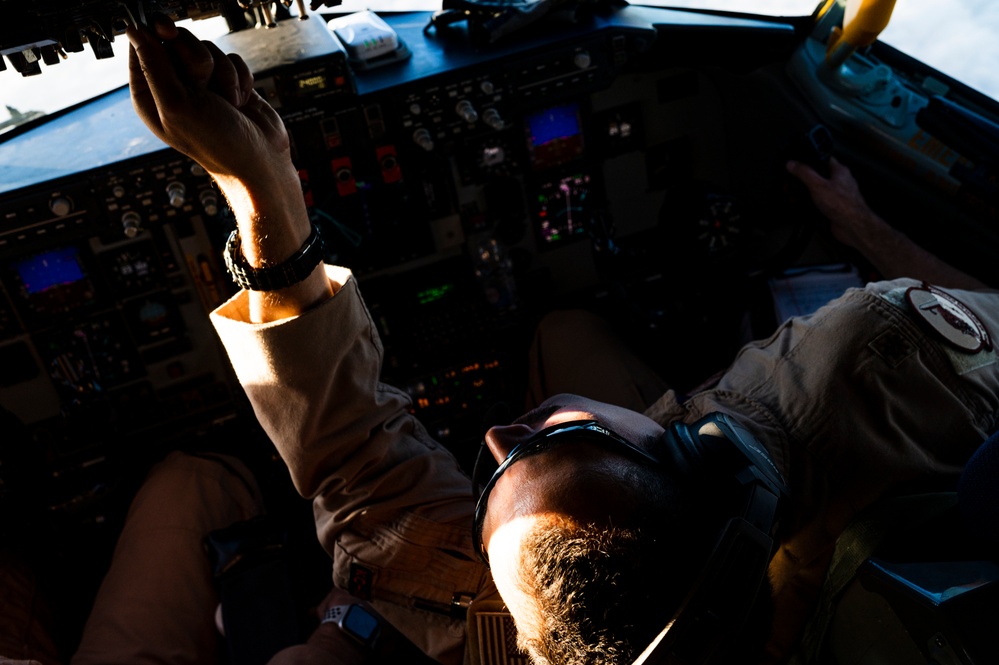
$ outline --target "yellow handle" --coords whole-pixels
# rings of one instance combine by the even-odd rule
[[[889,23],[895,4],[895,0],[848,0],[844,16],[842,29],[836,28],[830,36],[827,46],[826,60],[831,64],[842,64],[855,50],[872,44]]]

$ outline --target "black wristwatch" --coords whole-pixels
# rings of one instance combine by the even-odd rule
[[[230,234],[224,252],[226,268],[238,286],[244,289],[259,291],[271,291],[289,287],[306,279],[323,260],[325,253],[322,237],[317,227],[313,223],[311,234],[297,253],[280,264],[264,268],[253,268],[247,262],[241,250],[241,241],[237,229]]]
[[[321,623],[336,623],[342,630],[365,646],[373,649],[380,632],[381,625],[379,619],[362,605],[356,603],[348,605],[340,605],[329,607],[325,613]]]

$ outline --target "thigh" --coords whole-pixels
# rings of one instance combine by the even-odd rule
[[[99,590],[72,665],[129,663],[133,665],[172,664],[213,664],[219,662],[220,639],[213,619],[218,600],[203,539],[209,532],[253,517],[263,512],[259,492],[250,472],[236,459],[224,456],[198,457],[175,452],[153,469],[132,503],[109,570]]]
[[[554,394],[569,393],[643,412],[661,396],[669,387],[647,364],[635,356],[604,320],[589,312],[581,310],[565,310],[551,313],[542,320],[535,334],[529,356],[528,392],[526,408],[530,409]]]

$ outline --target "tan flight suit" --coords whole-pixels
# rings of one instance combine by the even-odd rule
[[[821,584],[835,538],[856,513],[879,498],[926,480],[952,477],[995,425],[999,408],[999,371],[994,350],[968,353],[949,348],[912,315],[903,293],[912,282],[898,281],[855,290],[812,316],[785,323],[770,339],[746,346],[715,386],[685,398],[670,390],[648,405],[666,387],[588,314],[560,313],[543,324],[532,353],[532,392],[536,399],[555,392],[574,392],[641,410],[664,425],[678,418],[689,422],[715,410],[735,416],[766,444],[788,480],[791,496],[771,570],[777,612],[768,653],[777,662],[792,651]],[[476,561],[471,545],[472,496],[469,480],[444,448],[432,440],[408,411],[408,395],[378,382],[382,345],[348,270],[329,267],[337,295],[297,318],[266,324],[247,324],[246,295],[240,293],[212,316],[259,419],[287,463],[298,491],[313,499],[318,535],[333,559],[334,583],[355,592],[359,575],[375,607],[421,648],[445,663],[461,663],[464,656],[464,623],[413,606],[413,600],[447,605],[456,591],[496,597],[488,571]],[[999,339],[999,295],[993,292],[954,293],[983,320],[993,339]],[[582,355],[614,354],[618,361],[603,364],[601,372],[578,372],[569,352],[574,344]]]

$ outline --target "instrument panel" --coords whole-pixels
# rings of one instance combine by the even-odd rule
[[[235,31],[221,40],[222,49],[240,53],[255,73],[256,87],[280,113],[290,132],[302,189],[312,219],[324,233],[328,261],[352,267],[385,344],[384,379],[410,392],[415,414],[466,463],[475,452],[484,412],[496,401],[520,402],[530,335],[542,312],[559,305],[586,304],[631,313],[621,322],[638,330],[655,329],[660,310],[616,296],[624,284],[664,284],[659,256],[621,248],[644,234],[670,233],[658,214],[677,183],[696,177],[724,179],[725,161],[708,162],[707,154],[722,154],[714,134],[699,127],[700,106],[718,110],[716,101],[688,78],[698,74],[657,63],[653,47],[674,11],[631,8],[524,34],[483,49],[457,27],[427,31],[426,12],[385,16],[405,50],[359,68],[320,18],[280,21],[273,29]],[[235,290],[220,264],[221,246],[234,224],[225,203],[200,166],[162,146],[128,112],[128,90],[118,90],[33,131],[11,137],[0,146],[18,188],[4,192],[0,244],[0,363],[7,368],[0,386],[0,403],[26,425],[33,445],[44,452],[43,472],[57,481],[60,506],[80,507],[64,497],[91,496],[91,485],[114,460],[153,457],[157,451],[187,445],[221,424],[253,420],[206,316]],[[773,44],[791,43],[792,29],[779,23],[684,15],[683,31],[753,32]],[[82,150],[67,150],[67,137],[82,127],[106,128],[77,137]]]
[[[753,275],[803,249],[801,229],[811,218],[781,169],[792,137],[817,122],[782,76],[783,61],[796,44],[795,27],[787,23],[634,7],[598,12],[577,23],[540,26],[485,48],[458,27],[428,31],[429,13],[403,13],[384,16],[405,49],[359,67],[318,16],[229,34],[220,46],[243,55],[255,74],[257,87],[286,121],[308,213],[324,234],[328,262],[346,265],[355,272],[385,346],[384,380],[411,393],[414,413],[468,465],[476,451],[484,415],[494,402],[521,403],[531,333],[543,312],[580,305],[603,313],[678,385],[690,385],[722,366],[742,343]],[[10,175],[0,203],[0,402],[25,426],[24,440],[0,445],[0,505],[11,496],[26,463],[13,447],[31,448],[31,473],[48,479],[40,501],[49,519],[76,520],[102,512],[95,486],[169,448],[203,445],[233,424],[254,420],[207,318],[235,290],[220,262],[222,246],[234,223],[225,202],[201,167],[157,142],[129,112],[128,90],[118,90],[25,133],[13,132],[0,145],[0,163]],[[668,359],[662,349],[680,349],[684,357]]]

